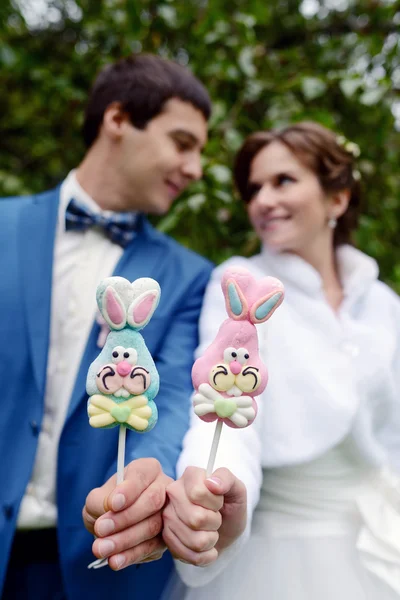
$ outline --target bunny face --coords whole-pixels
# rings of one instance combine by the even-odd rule
[[[153,360],[140,333],[125,329],[119,332],[110,332],[105,345],[97,358],[92,364],[88,372],[87,391],[89,395],[99,393],[111,396],[112,395],[116,402],[121,401],[133,395],[145,394],[147,398],[153,399],[159,391],[159,377]]]
[[[257,413],[257,405],[254,397],[264,391],[268,381],[268,372],[259,355],[258,339],[255,324],[261,323],[267,320],[283,300],[283,286],[279,280],[269,277],[256,281],[247,269],[239,267],[225,271],[221,284],[229,317],[221,326],[215,339],[200,358],[196,360],[192,370],[192,381],[197,392],[193,400],[195,414],[205,421],[221,420],[231,427],[245,427],[251,424]]]
[[[267,369],[261,360],[259,353],[257,333],[254,325],[247,321],[237,322],[228,319],[222,324],[214,341],[207,349],[202,357],[195,362],[192,371],[192,378],[194,386],[198,388],[200,384],[206,381],[215,389],[227,396],[239,396],[244,392],[251,396],[259,395],[265,389],[268,379]]]
[[[141,394],[149,388],[151,381],[151,376],[149,371],[143,367],[137,364],[138,359],[136,349],[132,348],[126,348],[122,346],[116,346],[112,351],[112,362],[102,367],[100,371],[97,375],[97,386],[100,392],[117,396],[129,397],[130,394],[135,395]]]
[[[121,277],[112,277],[102,281],[97,290],[97,301],[103,317],[111,329],[103,349],[89,368],[86,388],[90,397],[88,405],[89,423],[94,427],[112,427],[121,424],[140,432],[149,431],[157,422],[157,409],[153,400],[159,390],[159,376],[155,365],[142,336],[138,330],[145,326],[150,319],[159,301],[160,289],[156,281],[146,278],[137,280],[132,284]]]

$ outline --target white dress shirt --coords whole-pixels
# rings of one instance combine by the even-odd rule
[[[242,430],[223,427],[215,468],[222,466],[229,468],[245,483],[247,489],[249,522],[245,534],[212,565],[204,569],[177,562],[177,567],[184,581],[191,586],[203,585],[222,570],[248,537],[253,511],[258,502],[263,468],[284,466],[307,462],[321,456],[350,434],[354,454],[365,463],[375,466],[389,465],[400,473],[400,300],[388,286],[377,280],[378,268],[374,260],[349,245],[338,248],[337,256],[344,297],[339,312],[335,313],[326,301],[320,276],[310,265],[298,257],[290,254],[272,254],[264,249],[262,253],[249,259],[238,257],[231,258],[216,269],[207,290],[200,319],[200,345],[196,353],[198,357],[213,340],[221,323],[227,318],[220,282],[225,268],[237,265],[247,268],[257,279],[269,275],[279,278],[285,286],[285,298],[282,304],[267,322],[258,326],[260,351],[269,372],[269,381],[266,389],[258,399],[259,413],[253,425]],[[189,464],[206,468],[214,428],[212,424],[203,422],[193,412],[191,427],[186,435],[177,470],[179,476]]]
[[[37,453],[31,478],[22,501],[18,518],[18,528],[43,528],[55,526],[57,522],[56,481],[58,446],[60,437],[81,359],[96,313],[96,289],[100,280],[111,275],[123,252],[121,246],[110,241],[101,229],[93,228],[83,231],[65,231],[65,213],[68,203],[72,197],[95,212],[103,212],[78,183],[73,170],[62,184],[60,191],[60,201],[54,251],[49,349],[43,423],[39,436]]]

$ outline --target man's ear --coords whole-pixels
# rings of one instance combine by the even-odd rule
[[[121,138],[126,124],[130,122],[129,118],[127,114],[122,108],[121,102],[112,102],[106,109],[103,116],[102,128],[104,133],[111,138],[116,141]]]
[[[331,195],[330,201],[330,205],[329,218],[333,217],[337,219],[341,217],[346,211],[348,207],[350,201],[351,193],[349,189],[345,189],[337,192]]]

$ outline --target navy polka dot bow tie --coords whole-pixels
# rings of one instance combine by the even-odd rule
[[[132,240],[135,237],[138,219],[138,214],[130,212],[120,213],[113,213],[109,216],[105,216],[100,213],[94,213],[83,204],[79,203],[76,199],[72,198],[67,207],[66,212],[66,231],[72,230],[83,231],[89,228],[95,226],[102,228],[108,237],[114,242],[125,248]]]

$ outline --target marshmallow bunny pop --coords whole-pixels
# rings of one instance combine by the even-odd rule
[[[103,349],[89,367],[86,385],[87,392],[89,396],[88,407],[89,424],[95,428],[111,428],[119,425],[118,457],[117,462],[117,485],[123,481],[124,473],[126,428],[142,433],[148,432],[155,426],[158,416],[156,405],[153,400],[159,389],[159,377],[155,364],[142,336],[139,332],[150,320],[159,302],[161,292],[159,284],[155,280],[148,278],[137,279],[132,283],[122,277],[110,277],[103,280],[97,288],[96,298],[100,313],[110,328]],[[88,568],[98,568],[107,564],[107,559],[100,559],[90,564]]]
[[[255,419],[257,412],[257,404],[255,398],[264,391],[268,381],[268,372],[259,355],[258,340],[256,325],[265,322],[273,313],[283,300],[284,292],[283,284],[277,279],[268,276],[257,282],[247,269],[240,267],[233,267],[226,270],[223,275],[221,285],[224,296],[228,318],[222,324],[213,342],[195,362],[192,369],[192,380],[196,392],[193,399],[194,413],[206,422],[217,421],[206,472],[208,478],[212,473],[223,423],[234,428],[243,428],[249,426]]]

